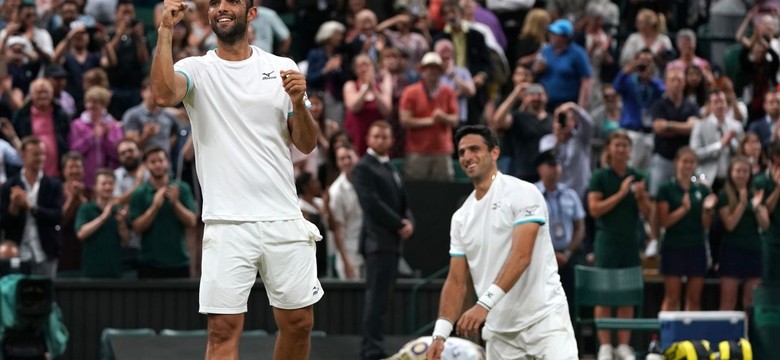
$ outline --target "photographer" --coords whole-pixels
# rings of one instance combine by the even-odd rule
[[[552,133],[545,136],[539,142],[539,153],[552,149],[556,151],[559,160],[564,170],[560,176],[559,182],[576,191],[582,200],[585,195],[591,174],[590,161],[590,139],[593,135],[593,120],[585,109],[572,102],[568,102],[561,105],[554,110]]]
[[[665,91],[665,86],[662,80],[655,75],[654,56],[650,49],[646,48],[637,53],[633,60],[624,66],[613,82],[613,87],[621,97],[623,101],[623,109],[619,123],[620,127],[625,129],[633,144],[631,157],[629,165],[642,171],[647,170],[654,145],[653,141],[652,118],[649,111],[650,107],[656,100],[660,99]]]
[[[147,46],[143,23],[139,22],[136,18],[135,4],[130,0],[119,0],[116,10],[116,21],[114,30],[109,32],[109,43],[115,52],[117,61],[115,66],[108,70],[109,80],[113,96],[109,112],[116,118],[121,118],[125,111],[141,102],[140,92],[142,79],[144,78],[144,69],[150,58],[149,50]]]
[[[79,21],[72,21],[70,25],[70,30],[64,39],[56,46],[52,62],[61,64],[68,74],[66,91],[74,97],[77,109],[83,109],[83,74],[93,68],[100,67],[107,69],[116,65],[117,61],[116,54],[113,47],[108,45],[105,41],[105,33],[101,28],[93,27],[88,27]]]
[[[36,18],[36,10],[35,3],[31,1],[23,1],[18,9],[16,18],[7,24],[5,28],[0,33],[0,44],[4,48],[9,37],[18,36],[25,38],[29,43],[26,52],[35,54],[35,57],[45,63],[49,62],[53,55],[53,48],[52,39],[48,31],[35,26]]]

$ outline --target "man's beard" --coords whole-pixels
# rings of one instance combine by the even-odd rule
[[[139,159],[132,159],[123,163],[122,166],[127,170],[131,172],[136,170],[140,166],[140,162]]]
[[[226,44],[234,44],[240,40],[246,38],[247,26],[246,17],[243,22],[237,16],[235,20],[235,25],[227,28],[219,28],[217,21],[212,21],[211,24],[212,29],[220,41]]]

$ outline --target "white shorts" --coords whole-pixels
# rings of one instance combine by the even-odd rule
[[[315,242],[322,239],[316,226],[302,218],[293,220],[261,222],[210,222],[205,225],[203,241],[202,270],[199,299],[199,313],[230,314],[246,313],[249,293],[255,283],[258,272],[264,284],[270,305],[280,309],[297,309],[312,305],[322,298],[324,292],[317,277],[316,249]]]
[[[563,306],[553,312],[540,321],[521,331],[510,333],[499,333],[483,328],[482,336],[486,343],[487,360],[509,359],[560,360],[578,360],[578,350],[576,341],[567,306]]]

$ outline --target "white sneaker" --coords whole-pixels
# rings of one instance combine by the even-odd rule
[[[631,347],[625,344],[620,344],[617,348],[615,352],[616,358],[619,360],[635,360],[635,356],[634,351]]]
[[[597,360],[612,360],[613,358],[613,348],[611,345],[603,344],[601,345],[600,345],[598,353]]]
[[[651,240],[650,240],[645,249],[644,254],[645,257],[654,257],[658,255],[658,241],[655,239]]]

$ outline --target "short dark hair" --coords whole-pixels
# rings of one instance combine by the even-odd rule
[[[462,138],[468,135],[478,135],[482,137],[484,142],[487,146],[489,151],[491,150],[500,145],[499,144],[498,138],[495,132],[486,126],[482,125],[468,125],[459,128],[455,135],[456,144],[459,144]]]
[[[133,0],[118,0],[117,2],[116,9],[118,10],[120,6],[128,4],[133,6],[135,9],[135,4]]]
[[[42,144],[42,140],[36,136],[32,135],[24,136],[21,140],[21,144],[20,148],[21,152],[24,152],[29,145],[38,145]]]
[[[98,177],[102,175],[105,176],[112,177],[110,178],[116,179],[115,175],[113,171],[107,168],[100,168],[96,170],[95,175],[95,181],[97,181]]]
[[[305,187],[307,186],[310,181],[314,178],[313,174],[312,174],[308,172],[303,172],[295,179],[295,183],[297,195],[302,195],[304,192]]]
[[[124,137],[124,138],[120,140],[117,144],[117,151],[120,145],[124,143],[131,143],[135,145],[136,147],[140,149],[140,147],[138,143],[135,139],[128,137]]]
[[[392,131],[393,130],[392,125],[388,122],[384,120],[378,120],[370,124],[368,131],[370,134],[371,129],[376,127],[379,128],[383,128],[388,129]]]
[[[82,154],[78,152],[74,151],[70,151],[61,156],[61,166],[64,168],[68,161],[73,161],[71,160],[79,161],[83,163],[84,162],[84,158]]]
[[[780,141],[776,141],[771,143],[768,149],[767,154],[770,158],[775,157],[780,157]]]
[[[638,52],[636,54],[635,58],[638,58],[641,54],[645,53],[649,53],[651,56],[655,56],[655,55],[652,50],[648,47],[644,47]]]
[[[143,158],[144,163],[148,158],[150,156],[153,154],[157,153],[161,153],[165,156],[166,160],[168,159],[168,155],[162,147],[158,145],[155,145],[148,148],[144,151]]]
[[[456,10],[457,13],[462,15],[463,13],[463,9],[462,9],[458,0],[446,0],[442,2],[440,9],[440,16],[444,16],[445,11],[452,9]]]

